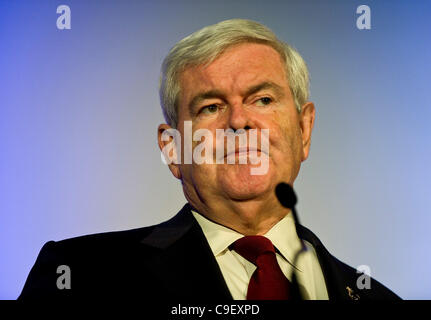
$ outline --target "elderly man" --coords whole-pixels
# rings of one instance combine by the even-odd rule
[[[281,41],[266,27],[253,21],[234,19],[203,28],[177,43],[164,60],[160,89],[161,104],[167,123],[158,127],[159,145],[174,176],[181,181],[187,204],[170,220],[155,226],[120,232],[92,235],[45,244],[28,278],[20,298],[105,297],[113,297],[176,301],[185,299],[215,301],[232,299],[277,300],[298,297],[305,299],[398,299],[396,295],[376,281],[358,273],[329,254],[317,237],[304,227],[295,224],[291,210],[281,204],[275,193],[276,186],[282,182],[293,185],[303,161],[308,158],[316,108],[308,99],[308,73],[305,63],[296,51]],[[236,138],[241,132],[247,143],[239,147]],[[219,135],[220,131],[233,133],[234,142],[229,145],[229,134]],[[196,132],[204,132],[205,139],[194,139]],[[264,163],[266,168],[263,172],[252,171]],[[196,156],[202,156],[202,149],[207,161],[196,161]],[[190,151],[194,159],[185,159]],[[205,144],[197,153],[198,143]],[[251,143],[253,133],[256,144]]]

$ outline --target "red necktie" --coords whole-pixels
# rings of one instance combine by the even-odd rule
[[[247,300],[285,300],[290,298],[290,281],[284,276],[276,259],[275,250],[271,241],[267,237],[256,235],[254,236],[246,236],[233,243],[232,248],[243,257],[257,266],[250,280],[247,293]]]

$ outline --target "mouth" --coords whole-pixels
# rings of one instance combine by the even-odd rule
[[[262,153],[266,154],[266,152],[262,152],[259,148],[251,148],[245,147],[243,148],[239,148],[234,151],[232,151],[228,153],[224,156],[224,158],[233,157],[231,156],[240,157],[249,156],[249,155],[253,156],[257,156],[261,154]]]

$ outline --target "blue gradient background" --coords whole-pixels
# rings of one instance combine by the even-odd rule
[[[120,230],[153,224],[171,218],[185,202],[180,185],[161,162],[156,140],[157,125],[163,120],[159,105],[157,88],[160,64],[170,47],[183,37],[206,25],[230,18],[246,18],[256,20],[270,27],[280,38],[296,47],[308,63],[311,75],[311,99],[317,106],[317,118],[310,157],[304,164],[296,184],[302,223],[312,229],[335,256],[355,267],[364,264],[370,266],[372,275],[406,299],[431,299],[431,258],[429,246],[431,242],[430,141],[430,57],[431,3],[427,1],[183,1],[10,1],[0,1],[0,299],[16,299],[42,245],[47,241],[112,230]],[[69,4],[72,14],[72,30],[56,29],[56,7],[61,4]],[[361,31],[356,28],[356,7],[362,4],[370,5],[372,29]]]

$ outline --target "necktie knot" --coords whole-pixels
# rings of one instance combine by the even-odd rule
[[[271,254],[271,253],[275,255],[275,249],[271,241],[267,238],[263,236],[257,235],[250,236],[245,236],[237,240],[232,246],[235,251],[249,261],[258,266],[258,258],[266,254]]]

